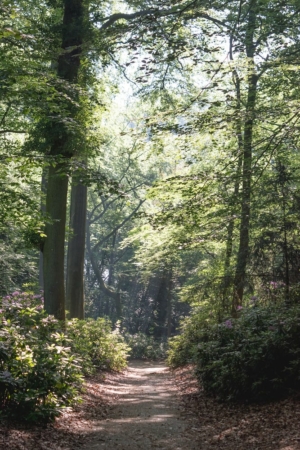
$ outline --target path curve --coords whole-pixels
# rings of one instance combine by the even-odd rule
[[[149,450],[190,450],[199,449],[199,442],[197,445],[197,438],[192,431],[191,425],[181,413],[176,395],[177,391],[174,382],[174,378],[164,363],[156,362],[135,361],[130,363],[128,369],[116,383],[105,382],[105,391],[112,397],[116,397],[107,419],[94,420],[83,450],[95,450],[99,449],[116,450]]]

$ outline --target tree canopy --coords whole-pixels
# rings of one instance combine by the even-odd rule
[[[30,298],[43,290],[45,311],[59,320],[105,317],[127,334],[143,333],[154,342],[165,341],[179,332],[180,324],[188,330],[178,345],[186,352],[184,340],[211,340],[214,332],[195,335],[195,323],[207,325],[234,324],[245,333],[254,316],[252,309],[259,298],[261,308],[278,308],[296,308],[299,302],[300,264],[299,104],[300,4],[298,0],[181,1],[129,0],[122,2],[83,0],[3,1],[0,6],[0,253],[0,292],[3,297],[26,289]],[[243,308],[250,308],[242,321],[238,322]],[[200,352],[205,360],[209,352],[204,346]],[[271,326],[262,312],[264,327]]]

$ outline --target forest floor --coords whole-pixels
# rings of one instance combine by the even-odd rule
[[[127,450],[151,450],[212,450],[216,449],[233,450],[300,450],[300,398],[293,397],[274,403],[246,406],[228,406],[206,397],[198,386],[193,374],[193,367],[187,367],[171,372],[163,363],[138,361],[129,363],[129,368],[122,373],[100,373],[87,381],[82,403],[72,411],[65,411],[63,415],[52,424],[45,426],[25,426],[10,424],[0,425],[0,450],[7,450]]]

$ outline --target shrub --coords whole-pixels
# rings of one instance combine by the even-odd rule
[[[195,359],[197,366],[197,374],[205,390],[223,400],[234,400],[259,401],[272,399],[287,394],[290,390],[299,386],[300,372],[300,307],[263,307],[253,306],[241,311],[238,320],[228,319],[223,323],[214,325],[207,329],[203,329],[199,341]]]
[[[206,308],[198,308],[190,316],[185,318],[181,323],[180,334],[174,337],[169,340],[169,346],[167,362],[171,367],[176,367],[195,362],[195,359],[197,351],[197,346],[203,334],[203,330],[215,323]]]
[[[168,358],[168,363],[173,366],[177,366],[190,362],[196,364],[196,373],[205,391],[223,400],[244,401],[259,401],[273,399],[286,394],[292,390],[299,388],[300,372],[300,306],[260,306],[254,305],[240,310],[238,319],[229,318],[221,323],[211,323],[202,317],[200,313],[196,313],[183,322],[182,334],[171,340]]]
[[[151,359],[153,360],[162,359],[166,358],[167,344],[168,343],[156,340],[155,340],[153,336],[148,336],[145,334],[140,332],[133,335],[126,333],[123,334],[125,341],[130,348],[130,359]]]
[[[62,408],[72,404],[79,398],[78,394],[83,381],[83,374],[90,374],[97,368],[119,370],[125,366],[128,348],[117,330],[112,333],[110,322],[103,319],[82,321],[76,320],[69,321],[64,326],[43,311],[43,298],[39,295],[35,296],[27,293],[16,292],[1,300],[0,319],[0,407],[3,415],[17,416],[29,421],[34,420],[48,420],[59,414]]]
[[[118,328],[112,332],[111,329],[111,323],[107,320],[103,318],[82,320],[73,319],[67,323],[67,334],[70,339],[72,351],[81,356],[84,363],[83,370],[86,375],[94,372],[96,368],[101,369],[120,370],[126,367],[129,348],[125,343],[123,338],[119,332]]]
[[[0,402],[1,410],[11,414],[21,416],[27,420],[45,419],[52,418],[59,413],[62,406],[69,405],[75,400],[82,381],[80,362],[76,355],[72,354],[67,337],[62,331],[59,323],[52,317],[45,314],[42,309],[42,297],[16,292],[2,299],[0,315]]]

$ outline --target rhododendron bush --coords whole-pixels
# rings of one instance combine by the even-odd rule
[[[211,323],[205,322],[196,314],[187,320],[182,329],[182,334],[170,342],[169,363],[174,366],[182,365],[187,362],[193,362],[196,366],[196,372],[199,380],[205,391],[223,400],[237,400],[258,401],[271,399],[288,394],[291,390],[299,388],[300,372],[300,307],[296,305],[277,305],[263,306],[256,301],[250,306],[240,309],[237,318],[229,318],[219,323]]]
[[[2,415],[17,415],[25,420],[48,419],[58,415],[62,408],[73,404],[78,398],[78,394],[83,381],[83,373],[88,374],[93,372],[96,367],[112,369],[120,369],[126,365],[126,358],[127,346],[122,342],[122,338],[111,331],[110,323],[102,318],[97,321],[70,321],[63,325],[43,311],[43,295],[35,295],[28,293],[15,292],[0,301],[0,406]]]

